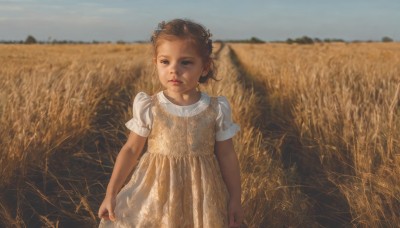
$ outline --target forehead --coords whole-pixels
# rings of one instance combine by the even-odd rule
[[[156,53],[158,56],[161,55],[187,55],[197,57],[195,56],[200,56],[199,53],[196,43],[191,39],[174,38],[172,39],[163,39],[159,41],[157,46]]]

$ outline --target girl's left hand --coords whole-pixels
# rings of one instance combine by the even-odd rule
[[[240,227],[242,223],[243,219],[243,211],[242,206],[240,200],[230,200],[228,205],[229,221],[229,227]]]

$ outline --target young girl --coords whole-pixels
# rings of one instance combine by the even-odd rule
[[[176,19],[167,23],[161,22],[151,38],[154,49],[154,63],[157,69],[159,79],[165,90],[151,96],[141,92],[136,95],[133,105],[133,118],[125,124],[131,131],[126,143],[118,154],[110,181],[108,185],[105,198],[100,207],[98,215],[101,219],[100,227],[239,227],[242,221],[243,213],[241,203],[241,187],[238,161],[231,139],[240,128],[231,120],[230,105],[225,97],[211,97],[198,90],[198,84],[214,79],[213,70],[211,33],[202,26],[189,20]],[[125,180],[132,170],[144,147],[146,139],[148,143],[147,150],[141,158],[129,182],[122,188]]]

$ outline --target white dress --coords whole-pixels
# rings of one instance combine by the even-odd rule
[[[133,106],[133,118],[125,124],[132,131],[144,137],[148,137],[148,146],[133,174],[131,179],[117,195],[115,213],[118,220],[114,222],[102,220],[99,227],[227,227],[228,222],[227,211],[227,204],[229,195],[221,175],[218,162],[214,153],[214,146],[216,141],[224,141],[234,136],[239,129],[238,125],[232,122],[230,107],[226,97],[210,97],[203,92],[199,101],[191,105],[185,106],[179,106],[172,103],[160,92],[152,97],[142,92],[136,95]]]

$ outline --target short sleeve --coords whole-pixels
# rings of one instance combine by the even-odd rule
[[[150,132],[152,124],[153,117],[152,116],[151,110],[152,98],[144,92],[139,92],[136,96],[133,103],[133,118],[126,122],[125,126],[130,130],[141,136],[146,137],[150,134]]]
[[[228,101],[225,97],[221,96],[217,98],[218,103],[217,108],[218,113],[216,121],[216,141],[223,141],[233,137],[240,129],[240,127],[232,121],[231,113],[231,109]]]

